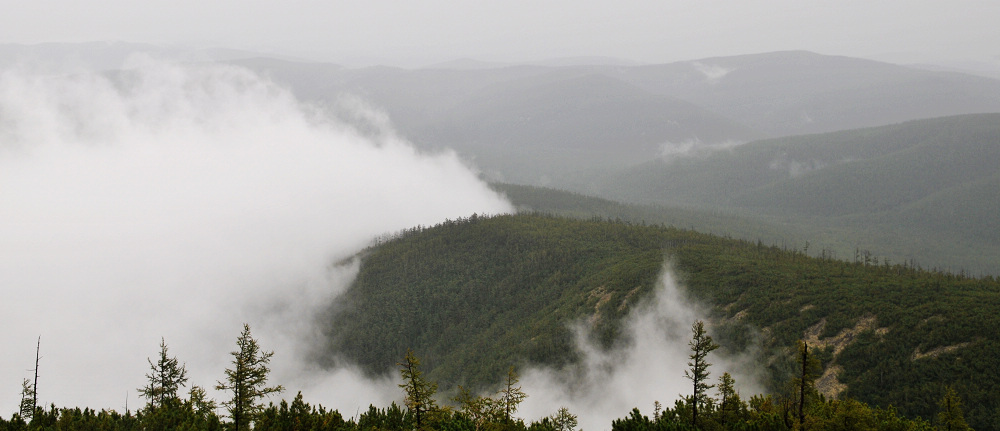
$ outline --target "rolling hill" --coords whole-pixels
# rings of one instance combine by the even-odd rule
[[[1000,206],[996,165],[1000,164],[1000,114],[972,114],[960,116],[914,121],[889,126],[758,141],[705,156],[652,162],[601,179],[600,184],[578,185],[578,189],[602,196],[634,202],[710,208],[774,223],[798,226],[808,240],[848,258],[857,249],[874,251],[897,261],[912,260],[922,265],[993,274],[1000,273],[1000,235]]]
[[[610,349],[620,336],[620,320],[631,308],[648,301],[664,260],[669,259],[691,296],[710,306],[714,331],[725,350],[758,343],[764,353],[759,366],[768,370],[771,391],[782,392],[789,378],[790,348],[801,338],[817,349],[825,370],[820,387],[830,396],[846,395],[879,406],[893,405],[904,415],[931,418],[944,385],[953,385],[964,397],[968,420],[977,429],[993,429],[999,417],[994,395],[1000,388],[1000,331],[995,311],[1000,305],[1000,284],[993,278],[979,279],[868,260],[855,262],[809,257],[802,252],[660,226],[531,215],[476,217],[408,231],[365,251],[357,280],[329,316],[327,366],[342,360],[359,364],[371,374],[389,373],[408,347],[421,353],[429,376],[447,390],[457,384],[478,388],[494,385],[511,364],[543,364],[572,367],[577,358],[572,347],[570,325],[583,319],[592,327],[598,343]]]

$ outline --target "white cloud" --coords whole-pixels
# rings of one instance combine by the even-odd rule
[[[671,161],[677,159],[695,157],[706,157],[718,151],[731,150],[745,143],[746,142],[735,140],[727,140],[714,143],[703,143],[699,138],[694,138],[678,142],[666,142],[661,144],[659,155],[662,160],[667,161]]]
[[[606,351],[590,343],[585,329],[577,329],[577,344],[583,359],[580,367],[566,370],[532,369],[522,375],[523,390],[529,395],[518,414],[532,421],[553,414],[561,407],[568,407],[571,413],[578,415],[581,429],[607,429],[613,420],[626,417],[631,409],[637,407],[646,414],[651,414],[654,401],[660,401],[664,406],[671,407],[674,401],[691,392],[691,382],[684,377],[690,352],[691,326],[697,320],[705,321],[710,336],[712,331],[708,311],[686,296],[669,268],[665,268],[654,297],[643,306],[635,307],[626,320],[628,346]],[[726,371],[733,375],[742,394],[761,393],[758,375],[753,366],[756,362],[755,352],[737,352],[735,356],[712,353],[709,357],[712,383]]]
[[[725,67],[717,65],[712,65],[700,62],[693,62],[692,65],[696,70],[704,75],[709,82],[715,82],[727,75],[735,69]]]
[[[40,76],[8,70],[0,75],[0,221],[0,321],[6,329],[0,337],[5,352],[0,362],[0,412],[14,412],[21,380],[33,366],[35,341],[41,334],[40,403],[120,409],[141,405],[137,393],[162,335],[177,359],[188,364],[192,384],[209,387],[222,377],[243,322],[248,322],[264,348],[274,350],[274,378],[293,389],[311,390],[297,385],[334,378],[355,390],[361,379],[344,369],[333,376],[315,376],[304,361],[311,315],[350,281],[356,268],[330,268],[330,263],[351,255],[381,233],[468,215],[512,211],[509,204],[493,192],[454,153],[423,154],[384,128],[374,138],[296,101],[288,92],[244,69],[217,65],[183,66],[138,58],[121,74]]]

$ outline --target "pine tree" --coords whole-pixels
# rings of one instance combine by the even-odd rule
[[[708,369],[712,364],[707,362],[707,355],[719,347],[707,333],[704,328],[704,323],[698,319],[692,326],[693,337],[689,343],[691,350],[689,357],[691,361],[686,364],[691,368],[685,371],[685,377],[691,380],[693,385],[693,393],[690,401],[692,412],[692,425],[697,427],[698,419],[698,406],[705,404],[708,397],[706,391],[715,386],[707,383],[710,373]]]
[[[231,352],[233,368],[225,370],[226,378],[225,382],[218,381],[215,389],[229,391],[233,394],[231,399],[222,403],[228,410],[235,431],[250,430],[250,424],[262,409],[259,399],[274,393],[279,393],[285,389],[281,385],[270,387],[266,386],[269,370],[268,365],[274,353],[261,351],[257,341],[252,338],[248,324],[244,324],[243,331],[237,340],[237,350]]]
[[[433,397],[437,390],[437,384],[425,380],[420,369],[420,361],[409,348],[403,361],[398,363],[403,383],[398,385],[406,394],[404,402],[407,407],[414,416],[416,428],[421,429],[425,422],[427,414],[437,409]]]
[[[188,379],[186,375],[186,367],[179,364],[177,357],[168,357],[168,350],[165,340],[161,337],[160,352],[158,360],[155,364],[151,359],[147,358],[151,369],[150,373],[146,375],[148,382],[146,386],[137,390],[148,399],[147,408],[165,407],[170,402],[179,401],[178,392],[180,388],[185,386]]]

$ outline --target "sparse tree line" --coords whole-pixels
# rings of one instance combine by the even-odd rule
[[[282,386],[267,386],[271,352],[262,350],[245,324],[232,354],[232,367],[225,370],[225,379],[217,382],[214,388],[230,395],[221,405],[208,398],[204,388],[192,384],[185,399],[180,396],[188,381],[186,367],[168,353],[166,342],[162,339],[157,360],[148,359],[150,371],[146,376],[147,384],[137,390],[146,398],[146,405],[134,413],[74,408],[37,407],[37,381],[23,380],[21,409],[7,421],[0,417],[0,430],[228,430],[232,431],[303,430],[371,431],[406,430],[481,431],[572,431],[578,426],[577,417],[564,407],[550,416],[528,423],[514,415],[527,394],[522,391],[514,366],[509,369],[499,391],[491,395],[476,395],[459,385],[458,394],[446,405],[438,404],[436,383],[425,379],[415,352],[410,349],[398,364],[404,396],[403,407],[394,403],[383,409],[373,406],[355,418],[346,419],[337,411],[305,403],[300,391],[290,404],[284,400],[264,406],[263,399],[284,391]],[[810,347],[801,341],[796,352],[797,373],[785,394],[755,395],[745,401],[735,388],[735,380],[727,371],[711,384],[708,355],[718,347],[700,320],[693,323],[688,366],[683,375],[692,382],[691,393],[676,400],[673,408],[664,408],[657,400],[652,417],[645,416],[636,408],[611,424],[612,431],[715,430],[970,430],[963,417],[961,399],[953,388],[947,388],[939,403],[940,412],[934,422],[901,417],[893,407],[873,407],[852,399],[825,399],[814,386],[821,367]],[[220,406],[226,412],[221,417],[218,412]],[[707,392],[714,388],[715,398]]]
[[[692,392],[674,403],[673,408],[665,408],[658,402],[654,402],[654,412],[651,417],[643,415],[637,407],[626,417],[612,422],[611,431],[717,430],[885,430],[900,431],[941,430],[954,431],[971,429],[964,420],[960,397],[951,387],[947,388],[939,404],[940,412],[933,423],[920,419],[911,419],[900,416],[892,406],[884,408],[870,406],[853,399],[827,399],[816,390],[815,383],[820,374],[820,363],[806,343],[799,341],[796,354],[797,370],[786,391],[780,394],[756,395],[745,401],[735,389],[735,379],[727,372],[723,373],[715,384],[711,383],[707,355],[719,347],[707,333],[702,322],[697,320],[692,328],[693,335],[689,344],[691,351],[685,377],[692,381]],[[707,390],[716,388],[716,397],[709,396]]]

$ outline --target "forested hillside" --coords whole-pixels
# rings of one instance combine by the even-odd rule
[[[819,383],[828,396],[849,396],[881,406],[894,405],[902,415],[932,418],[945,385],[953,385],[966,401],[968,422],[978,429],[991,429],[1000,419],[994,396],[1000,389],[1000,372],[995,359],[1000,356],[1000,284],[993,278],[980,279],[919,270],[865,254],[849,261],[809,257],[802,250],[786,249],[769,244],[734,240],[675,228],[619,222],[565,219],[540,214],[466,219],[408,231],[365,252],[359,276],[330,320],[330,355],[356,361],[372,373],[389,373],[407,347],[422,352],[429,376],[440,382],[443,390],[456,384],[484,388],[497,383],[509,365],[526,363],[565,364],[573,362],[568,324],[589,317],[604,345],[609,347],[618,330],[616,324],[632,305],[647,299],[664,261],[670,260],[692,296],[710,305],[723,347],[736,348],[756,341],[750,334],[764,333],[763,347],[771,358],[760,365],[770,370],[772,391],[783,391],[791,373],[790,352],[797,341],[805,340],[823,360],[824,374]]]

